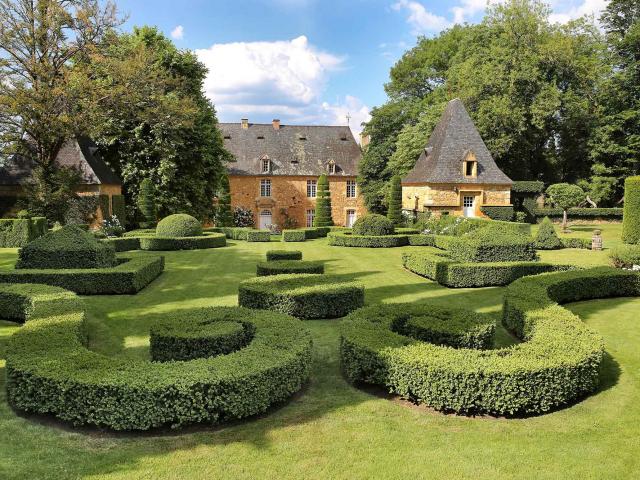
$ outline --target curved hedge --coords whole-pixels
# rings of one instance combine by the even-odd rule
[[[364,288],[362,284],[345,280],[339,276],[306,274],[289,274],[283,275],[259,277],[240,282],[238,299],[240,306],[256,309],[274,310],[304,319],[338,318],[346,315],[352,311],[364,305]]]
[[[630,177],[625,180],[625,189],[622,238],[625,243],[635,244],[640,243],[640,175],[634,177]]]
[[[540,414],[576,401],[595,390],[599,383],[599,372],[604,352],[603,338],[586,327],[578,317],[562,307],[562,303],[599,298],[640,295],[640,275],[607,267],[586,270],[549,273],[517,280],[506,289],[502,323],[524,342],[511,347],[493,350],[453,349],[417,341],[391,331],[375,312],[365,316],[356,312],[345,319],[342,329],[341,354],[343,369],[350,380],[384,385],[396,393],[440,410],[466,414],[483,413],[503,415]]]
[[[287,260],[302,260],[303,256],[301,251],[297,250],[270,250],[266,252],[266,261]]]
[[[311,358],[311,338],[309,332],[296,319],[277,313],[218,307],[174,314],[173,321],[177,323],[186,315],[215,318],[227,317],[239,318],[256,328],[251,342],[243,348],[233,353],[183,362],[154,363],[101,355],[86,348],[85,317],[81,300],[67,290],[41,285],[1,285],[0,290],[0,308],[7,318],[27,322],[8,341],[6,366],[8,402],[17,410],[28,413],[51,414],[63,421],[78,425],[86,424],[118,430],[145,430],[168,425],[176,427],[194,423],[214,423],[251,416],[264,412],[273,404],[284,400],[300,389],[309,377]]]
[[[156,235],[159,237],[175,238],[184,237],[197,237],[201,235],[203,231],[201,223],[197,219],[190,215],[186,214],[173,214],[162,219],[158,224],[156,228]]]
[[[458,262],[447,256],[444,252],[440,254],[427,252],[411,252],[402,254],[403,267],[419,275],[451,288],[473,288],[495,286],[505,286],[522,277],[560,270],[568,270],[570,266],[557,266],[548,263],[534,262],[486,262],[478,263]]]
[[[335,231],[328,234],[328,243],[332,246],[353,247],[376,248],[388,248],[404,246],[409,244],[409,235],[395,235],[369,236],[352,234],[345,232]]]
[[[384,216],[377,214],[368,214],[356,220],[353,226],[353,234],[363,236],[378,236],[393,235],[395,228],[393,221]]]
[[[286,260],[273,260],[271,261],[261,262],[257,264],[257,276],[263,276],[285,274],[324,274],[324,263],[319,261]]]
[[[226,246],[226,236],[222,233],[205,233],[200,236],[175,238],[154,236],[144,236],[139,238],[140,250],[155,251],[193,250],[200,249],[218,248]]]

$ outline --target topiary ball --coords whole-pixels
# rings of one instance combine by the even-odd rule
[[[177,238],[180,237],[194,237],[202,235],[203,231],[201,223],[195,218],[187,214],[174,214],[166,217],[159,222],[156,228],[156,236],[161,237]]]
[[[362,217],[355,222],[353,226],[353,235],[377,236],[392,235],[395,231],[393,222],[386,217],[378,214],[370,214]]]

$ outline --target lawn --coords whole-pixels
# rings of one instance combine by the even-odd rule
[[[311,383],[291,401],[260,418],[214,428],[199,427],[177,432],[115,435],[94,430],[77,431],[46,419],[28,419],[17,416],[6,403],[4,380],[4,353],[7,339],[18,326],[7,322],[0,323],[0,478],[154,478],[207,479],[230,478],[382,478],[389,479],[438,478],[567,478],[594,479],[637,478],[640,473],[640,356],[640,330],[637,325],[640,298],[588,301],[569,306],[605,338],[609,356],[604,365],[602,390],[576,405],[544,416],[524,419],[469,418],[442,414],[350,386],[341,376],[338,358],[338,320],[305,322],[314,338],[314,365]],[[208,305],[235,305],[238,282],[255,275],[255,265],[269,248],[301,249],[307,260],[326,260],[327,272],[360,279],[367,287],[366,303],[428,301],[471,308],[499,315],[503,289],[450,290],[401,269],[400,255],[406,248],[378,250],[329,247],[323,239],[293,244],[230,242],[229,247],[213,250],[166,253],[167,272],[136,296],[85,297],[90,321],[90,346],[103,354],[148,359],[148,330],[154,319],[166,312]],[[543,259],[586,264],[606,264],[606,253],[568,250],[543,253]],[[619,237],[619,225],[603,226],[605,246],[612,246]],[[0,249],[0,268],[11,268],[16,256],[16,250]],[[499,330],[497,342],[503,346],[513,340],[503,330]],[[593,227],[580,226],[573,235],[589,236]]]

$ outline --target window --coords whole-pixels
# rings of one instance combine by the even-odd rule
[[[262,173],[269,173],[270,171],[270,160],[268,159],[263,159],[262,162]]]
[[[356,181],[352,180],[348,180],[347,182],[346,193],[346,197],[349,198],[355,198],[356,196]]]
[[[315,198],[317,193],[317,181],[315,180],[308,180],[307,183],[307,197],[311,198]]]
[[[465,176],[469,177],[474,176],[475,164],[475,162],[471,161],[467,161],[465,165]]]
[[[331,162],[329,165],[329,173],[331,174],[335,174],[336,171],[336,167],[335,163]]]
[[[260,196],[263,197],[270,197],[271,195],[271,180],[267,179],[262,179],[260,185]]]
[[[314,220],[315,216],[315,210],[313,209],[309,209],[307,210],[306,211],[306,227],[312,227],[313,225]]]

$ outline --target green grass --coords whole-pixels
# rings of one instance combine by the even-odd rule
[[[200,427],[168,434],[114,435],[93,430],[76,431],[47,420],[20,418],[7,406],[4,382],[4,355],[7,339],[19,326],[0,321],[0,478],[120,478],[179,479],[262,478],[374,478],[397,479],[430,478],[473,478],[612,479],[635,478],[640,470],[640,371],[638,314],[640,299],[612,299],[573,304],[570,308],[604,336],[610,357],[604,365],[602,390],[575,406],[540,417],[521,419],[470,418],[445,415],[359,390],[346,383],[340,374],[338,355],[338,321],[308,321],[315,344],[313,376],[308,387],[288,403],[262,417],[217,428]],[[91,347],[104,354],[148,359],[148,331],[155,318],[165,312],[207,305],[235,305],[238,282],[255,275],[255,265],[274,244],[229,241],[230,247],[203,251],[167,252],[167,272],[136,296],[85,297],[89,314]],[[324,260],[327,272],[361,280],[367,287],[367,303],[425,301],[499,314],[503,289],[449,290],[401,269],[400,255],[406,249],[355,249],[327,246],[323,239],[292,244],[283,243],[277,248],[302,250],[306,260]],[[545,260],[574,260],[582,264],[607,262],[606,255],[584,251],[543,252]],[[16,250],[0,249],[0,268],[11,268],[16,256]],[[612,246],[620,227],[605,228],[605,246]],[[509,344],[512,338],[499,328],[497,344]]]

